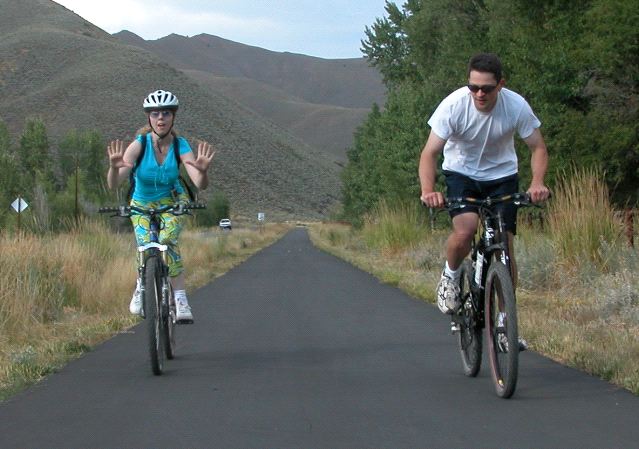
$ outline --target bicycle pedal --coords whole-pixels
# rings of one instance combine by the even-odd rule
[[[181,320],[176,320],[176,324],[181,325],[195,324],[193,319],[183,319]]]

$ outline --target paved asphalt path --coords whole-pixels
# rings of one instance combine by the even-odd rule
[[[486,365],[476,380],[463,376],[454,337],[450,335],[446,318],[432,305],[416,300],[342,261],[313,248],[304,229],[295,229],[276,243],[190,296],[197,323],[178,328],[178,358],[168,362],[165,375],[152,376],[145,351],[145,328],[141,325],[108,341],[44,381],[0,405],[0,448],[481,448],[639,448],[639,397],[585,374],[562,366],[529,351],[521,354],[519,387],[510,401],[495,397]]]

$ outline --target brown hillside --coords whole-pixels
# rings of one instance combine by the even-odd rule
[[[353,132],[365,119],[373,103],[384,104],[384,88],[377,70],[369,66],[363,58],[339,59],[324,59],[289,53],[279,53],[230,41],[217,37],[204,34],[189,38],[175,34],[156,40],[147,41],[128,31],[123,31],[114,35],[128,44],[144,48],[154,52],[210,89],[220,92],[268,119],[341,164],[346,163],[346,148],[353,146]]]
[[[346,164],[346,149],[353,145],[353,131],[365,120],[370,110],[365,108],[349,108],[331,105],[314,104],[286,94],[282,90],[250,79],[240,78],[219,77],[206,72],[191,70],[184,70],[185,73],[214,91],[218,91],[253,110],[282,128],[290,131],[293,135],[326,154],[341,165]]]
[[[45,0],[0,0],[0,95],[4,102],[0,117],[16,135],[21,131],[26,118],[39,115],[45,122],[53,142],[70,129],[98,129],[108,138],[132,138],[134,131],[146,121],[140,107],[142,100],[149,91],[159,88],[170,89],[182,100],[178,123],[180,131],[189,139],[202,138],[208,140],[218,148],[211,177],[215,186],[223,190],[231,199],[233,210],[253,214],[258,211],[265,211],[268,217],[322,217],[337,199],[339,190],[338,167],[271,123],[211,89],[207,89],[147,51],[124,44],[56,3]]]

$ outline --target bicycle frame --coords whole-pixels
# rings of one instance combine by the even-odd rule
[[[470,198],[448,198],[445,207],[450,210],[472,207],[474,213],[476,207],[479,218],[478,232],[472,242],[470,258],[461,265],[460,288],[462,307],[451,315],[453,332],[458,334],[459,345],[465,374],[470,377],[475,377],[480,369],[482,352],[482,332],[485,328],[493,380],[498,396],[508,399],[516,388],[518,364],[518,340],[516,302],[512,270],[510,240],[501,208],[494,208],[498,204],[510,202],[518,206],[531,204],[527,194],[518,193],[499,197],[491,197],[481,200]]]
[[[490,266],[494,254],[499,253],[501,261],[510,269],[510,259],[508,238],[501,210],[497,211],[496,213],[486,206],[480,206],[479,215],[479,237],[472,242],[471,251],[471,259],[475,264],[475,286],[483,290],[485,286],[485,276]]]
[[[512,202],[516,205],[528,205],[530,201],[526,194],[518,193],[482,200],[471,198],[449,198],[446,202],[446,209],[462,209],[469,206],[477,206],[479,218],[478,236],[471,242],[471,259],[474,265],[475,277],[475,287],[478,293],[485,288],[485,276],[492,260],[492,256],[498,253],[501,260],[512,274],[509,236],[505,228],[505,223],[501,209],[494,210],[493,207],[501,203]]]

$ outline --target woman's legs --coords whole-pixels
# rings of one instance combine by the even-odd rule
[[[185,278],[184,271],[183,271],[178,275],[170,278],[171,284],[174,290],[185,290]]]

